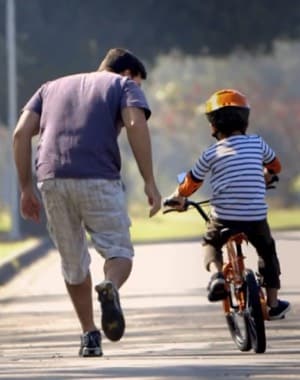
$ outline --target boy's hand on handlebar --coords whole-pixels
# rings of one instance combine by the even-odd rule
[[[276,174],[272,173],[269,172],[267,168],[264,168],[264,177],[267,188],[268,187],[275,182],[278,182],[279,180],[278,176]]]
[[[267,168],[264,168],[264,177],[266,185],[268,185],[272,180],[273,176],[274,175],[270,173]]]
[[[185,211],[186,209],[186,198],[181,196],[175,190],[175,192],[163,200],[163,206],[166,207],[172,207],[172,208],[177,210],[178,211]]]

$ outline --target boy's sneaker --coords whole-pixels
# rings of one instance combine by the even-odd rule
[[[92,357],[101,356],[103,355],[101,347],[101,336],[100,331],[97,330],[85,333],[81,336],[81,344],[79,352],[79,356],[86,357]]]
[[[220,272],[218,272],[213,274],[211,278],[207,288],[208,292],[208,299],[210,302],[214,302],[222,300],[226,298],[227,296],[227,292],[225,286],[225,280],[223,274]]]
[[[123,314],[120,303],[118,291],[115,287],[111,281],[106,280],[101,283],[95,286],[95,290],[97,291],[98,295],[98,299],[101,303],[102,315],[102,328],[107,338],[113,341],[117,341],[121,339],[124,333],[125,327],[125,322]]]
[[[286,301],[278,300],[278,306],[269,309],[269,320],[277,320],[282,319],[284,318],[286,313],[291,309],[290,303]]]

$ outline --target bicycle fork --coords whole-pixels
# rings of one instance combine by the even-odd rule
[[[245,269],[244,264],[244,257],[242,251],[241,244],[244,239],[244,235],[236,235],[229,239],[226,245],[227,249],[228,259],[228,263],[225,264],[223,268],[224,277],[226,282],[227,289],[232,295],[232,297],[228,297],[223,300],[223,309],[225,314],[229,314],[231,308],[237,308],[241,313],[245,308],[246,304],[245,295],[243,287],[244,286],[243,275]],[[237,301],[236,305],[233,304],[233,300]]]

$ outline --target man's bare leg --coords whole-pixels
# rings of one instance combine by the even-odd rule
[[[81,284],[72,285],[65,282],[69,294],[78,317],[82,328],[82,332],[87,332],[97,330],[97,328],[95,325],[93,317],[93,312],[92,289],[92,285],[90,273],[89,272],[86,278]]]
[[[116,287],[118,289],[121,287],[128,278],[131,272],[132,268],[132,260],[124,258],[114,258],[112,259],[106,260],[105,264],[104,265],[104,269],[105,279],[111,281]]]

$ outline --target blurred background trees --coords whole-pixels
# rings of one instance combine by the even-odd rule
[[[300,75],[300,2],[296,0],[253,0],[248,2],[237,0],[218,1],[174,0],[114,1],[100,0],[15,0],[17,25],[18,73],[18,104],[20,109],[31,94],[44,82],[63,75],[96,69],[107,49],[116,46],[123,46],[133,51],[147,63],[149,78],[144,85],[153,113],[149,123],[152,129],[155,167],[163,195],[173,190],[176,173],[189,169],[203,148],[213,142],[205,119],[202,113],[203,103],[212,92],[221,87],[234,87],[246,93],[252,106],[250,132],[261,134],[274,148],[283,162],[284,169],[278,189],[272,198],[281,206],[299,205],[299,171],[300,135],[299,131],[300,105],[299,79]],[[0,0],[0,116],[0,125],[7,124],[7,98],[5,48],[5,0]],[[124,155],[123,170],[131,201],[144,200],[134,163],[123,135],[120,140]],[[0,204],[5,202],[5,148],[7,144],[4,129],[1,133]]]
[[[264,137],[274,149],[282,161],[284,170],[280,176],[281,180],[276,192],[267,194],[281,206],[289,206],[299,203],[299,177],[300,135],[299,131],[300,115],[300,90],[298,84],[300,80],[300,43],[276,42],[272,54],[231,53],[225,57],[199,57],[175,54],[159,57],[151,74],[147,89],[153,109],[153,117],[151,121],[154,133],[158,171],[158,175],[162,177],[161,182],[168,186],[170,182],[170,176],[176,179],[176,173],[189,168],[200,153],[207,145],[215,142],[211,136],[207,121],[203,114],[204,102],[218,88],[236,88],[245,93],[251,106],[249,133],[257,133]]]

